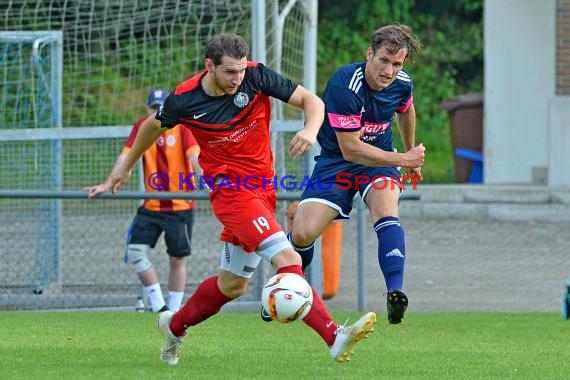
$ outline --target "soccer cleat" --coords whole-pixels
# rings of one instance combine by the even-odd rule
[[[138,312],[144,312],[146,308],[145,305],[144,301],[143,301],[142,297],[138,297],[135,307],[135,310]]]
[[[164,305],[158,312],[158,313],[162,313],[163,312],[171,310],[166,306],[168,305]]]
[[[182,341],[181,337],[177,337],[173,335],[170,329],[170,322],[174,313],[170,309],[159,314],[158,319],[158,327],[164,339],[164,343],[161,349],[161,353],[160,357],[161,361],[167,364],[172,365],[177,365],[179,357],[180,345]]]
[[[406,310],[408,305],[408,299],[405,293],[400,290],[394,290],[389,292],[387,296],[387,310],[388,320],[390,324],[400,324],[402,321]]]
[[[368,336],[374,329],[373,325],[377,322],[376,314],[373,312],[369,312],[360,318],[357,322],[352,325],[347,326],[337,325],[336,338],[334,344],[329,349],[330,353],[334,360],[341,362],[350,361],[354,347],[359,340],[369,337]]]
[[[272,316],[266,311],[264,307],[261,307],[260,314],[261,319],[266,322],[271,322],[274,320],[270,317]]]

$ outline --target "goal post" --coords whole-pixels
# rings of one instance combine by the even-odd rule
[[[2,69],[3,83],[0,105],[2,112],[0,119],[2,127],[20,131],[31,129],[62,129],[62,78],[63,56],[63,35],[61,31],[13,31],[0,33],[0,64]],[[11,226],[19,224],[27,226],[34,231],[33,238],[21,242],[27,246],[23,257],[18,257],[18,261],[28,261],[27,270],[15,280],[8,276],[0,276],[1,280],[0,286],[14,286],[34,288],[37,292],[60,279],[59,255],[61,250],[61,200],[53,199],[43,199],[38,201],[16,202],[17,210],[24,208],[26,212],[15,212],[11,217]],[[1,145],[3,153],[3,175],[0,181],[4,189],[18,184],[18,188],[40,188],[48,190],[62,190],[62,140],[34,141],[21,143],[7,142],[3,139]],[[0,260],[10,260],[3,255]]]

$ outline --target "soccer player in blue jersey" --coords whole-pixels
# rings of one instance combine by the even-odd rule
[[[329,80],[323,95],[326,116],[317,138],[322,150],[316,161],[311,180],[315,187],[308,186],[304,191],[293,221],[290,240],[302,257],[304,270],[312,260],[315,240],[320,236],[331,221],[337,219],[348,219],[353,205],[353,197],[358,192],[369,209],[378,240],[378,260],[387,288],[387,311],[389,324],[400,324],[408,304],[407,296],[403,291],[405,248],[404,231],[400,223],[398,212],[398,200],[405,183],[398,167],[405,168],[409,177],[415,181],[421,179],[421,168],[424,163],[425,147],[415,142],[416,115],[413,101],[411,77],[403,68],[405,62],[422,47],[408,26],[395,24],[381,27],[373,33],[370,46],[367,51],[365,61],[349,64],[338,69]],[[401,134],[405,153],[395,153],[391,128],[395,114]],[[266,313],[263,309],[260,316],[267,321]],[[327,183],[321,186],[315,185],[325,179]]]

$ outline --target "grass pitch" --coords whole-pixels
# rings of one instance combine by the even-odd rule
[[[408,313],[402,325],[388,325],[384,314],[378,314],[379,321],[370,337],[357,345],[353,359],[348,363],[337,363],[332,360],[322,340],[303,323],[283,324],[262,322],[256,313],[221,313],[200,325],[190,329],[183,343],[179,365],[171,367],[159,362],[159,350],[162,341],[153,314],[129,312],[0,312],[0,372],[3,379],[265,379],[564,379],[570,378],[570,322],[553,313]],[[360,313],[332,313],[336,321],[356,320]]]

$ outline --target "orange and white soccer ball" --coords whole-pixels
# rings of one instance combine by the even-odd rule
[[[289,323],[305,317],[309,312],[312,306],[313,298],[312,288],[304,278],[294,273],[280,273],[270,278],[263,288],[261,299],[264,308],[270,314],[272,319],[284,323]]]

